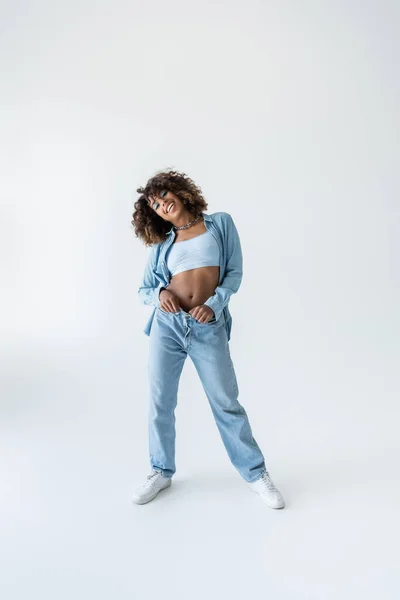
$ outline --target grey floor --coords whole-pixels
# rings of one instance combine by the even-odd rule
[[[398,564],[399,505],[398,448],[394,425],[386,427],[386,438],[380,437],[382,419],[351,418],[346,426],[342,422],[346,409],[350,418],[350,404],[339,403],[333,408],[317,413],[310,408],[318,398],[312,387],[299,386],[295,404],[289,400],[290,377],[284,382],[277,363],[264,392],[252,380],[241,377],[248,365],[239,359],[237,346],[233,346],[242,402],[246,406],[255,436],[264,452],[272,477],[286,499],[286,509],[270,510],[246,485],[229,462],[191,361],[187,361],[181,381],[177,418],[177,472],[171,487],[145,506],[131,504],[131,492],[148,474],[144,374],[146,356],[133,356],[131,347],[114,348],[111,354],[87,357],[65,350],[45,359],[38,351],[10,365],[6,379],[10,402],[4,403],[1,434],[1,561],[0,596],[6,600],[39,599],[141,599],[157,597],[191,599],[256,596],[284,599],[398,599],[400,590]],[[280,385],[279,401],[273,401],[274,384]]]

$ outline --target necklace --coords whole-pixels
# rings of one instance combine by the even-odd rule
[[[202,217],[202,214],[201,214],[187,224],[182,226],[177,227],[175,226],[171,227],[175,230],[178,230],[185,229],[189,227],[197,221]]]

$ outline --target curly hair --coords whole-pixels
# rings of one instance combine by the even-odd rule
[[[195,182],[184,173],[170,169],[159,171],[152,177],[148,181],[145,187],[140,187],[136,190],[141,196],[134,204],[134,210],[131,222],[134,228],[135,234],[148,246],[164,241],[167,237],[167,233],[171,228],[171,223],[165,220],[161,217],[152,209],[148,203],[148,199],[153,196],[157,197],[163,190],[168,190],[175,194],[183,203],[188,211],[196,217],[207,209],[207,203],[203,196],[201,188],[194,183]]]

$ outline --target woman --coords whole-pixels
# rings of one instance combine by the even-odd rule
[[[144,331],[149,337],[148,377],[149,381],[149,421],[148,428],[151,471],[146,480],[134,493],[133,501],[139,504],[148,502],[169,485],[175,472],[175,413],[179,380],[187,354],[192,359],[206,394],[223,442],[231,462],[252,490],[258,493],[270,508],[284,508],[284,500],[269,476],[262,453],[252,434],[246,411],[238,400],[239,391],[229,348],[232,318],[228,307],[230,296],[239,289],[242,278],[242,254],[239,236],[232,218],[227,212],[205,213],[207,206],[200,188],[183,173],[171,170],[158,173],[136,191],[142,195],[135,203],[132,223],[136,234],[151,249],[141,284],[138,291],[141,303],[155,307]]]

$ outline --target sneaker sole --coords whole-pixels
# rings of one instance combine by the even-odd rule
[[[279,505],[281,506],[276,506],[269,504],[264,500],[263,500],[265,504],[269,507],[273,509],[280,510],[284,508],[285,506],[285,504]]]
[[[257,494],[266,505],[270,508],[278,510],[282,509],[285,507],[285,503],[283,502],[284,503],[280,506],[275,506],[268,503],[266,499],[261,496],[257,491],[250,488],[251,490],[252,491]]]
[[[161,491],[171,486],[171,479],[167,484],[156,491],[149,498],[143,499],[136,498],[135,495],[132,499],[133,502],[140,505],[145,504],[149,502],[155,498],[158,494]]]

